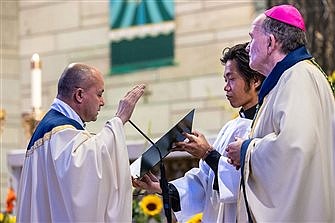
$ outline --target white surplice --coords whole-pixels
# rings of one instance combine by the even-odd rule
[[[184,177],[178,179],[171,182],[177,189],[180,197],[181,211],[175,212],[178,222],[185,222],[195,214],[203,211],[203,222],[236,222],[236,217],[237,195],[239,190],[240,172],[227,162],[227,157],[221,156],[218,166],[218,178],[219,192],[213,189],[213,184],[215,176],[213,171],[202,159],[199,163],[199,168],[194,168],[187,172]],[[235,141],[235,137],[246,138],[250,132],[251,120],[239,117],[228,122],[220,131],[213,145],[214,149],[218,151],[221,154],[225,154],[225,149],[229,143]]]
[[[70,125],[61,125],[53,129],[36,142],[34,147],[28,150],[22,172],[18,194],[17,215],[18,222],[131,222],[132,198],[132,189],[128,155],[125,139],[124,127],[120,118],[114,117],[106,123],[102,130],[95,136],[84,130],[79,130]]]
[[[245,176],[246,193],[249,206],[255,221],[260,222],[335,222],[335,147],[334,143],[335,133],[332,124],[335,114],[335,107],[334,96],[326,79],[317,67],[306,61],[301,61],[285,71],[276,85],[265,98],[255,121],[255,128],[250,136],[254,138],[249,145],[246,155],[244,172]],[[241,207],[243,207],[244,201],[240,201]]]

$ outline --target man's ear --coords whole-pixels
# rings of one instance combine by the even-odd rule
[[[78,103],[82,103],[83,99],[83,95],[84,91],[82,88],[77,88],[75,91],[74,96],[74,100]]]
[[[255,82],[253,83],[255,88],[257,89],[261,84],[261,81],[257,79],[253,81]]]
[[[255,80],[254,85],[256,89],[259,85],[259,82],[257,81],[256,82]]]
[[[268,55],[272,55],[270,54],[274,51],[276,43],[276,40],[273,34],[269,34],[268,39],[268,48],[267,46]]]

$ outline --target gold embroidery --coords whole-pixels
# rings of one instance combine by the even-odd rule
[[[32,147],[28,150],[26,152],[26,157],[30,156],[36,149],[40,147],[47,141],[52,137],[50,136],[62,130],[70,128],[73,129],[75,129],[76,128],[71,125],[61,125],[63,126],[58,126],[52,129],[51,131],[44,134],[43,137],[35,141],[35,142]]]
[[[80,146],[90,138],[93,136],[89,133],[90,132],[84,131],[82,135],[87,137],[84,139],[83,140],[81,143],[79,143],[73,151],[75,153]]]

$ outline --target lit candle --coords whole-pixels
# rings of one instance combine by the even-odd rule
[[[31,96],[33,111],[38,112],[40,111],[41,105],[41,62],[38,54],[36,53],[32,55],[31,62]]]

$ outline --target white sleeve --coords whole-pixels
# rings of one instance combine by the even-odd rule
[[[176,216],[179,222],[185,222],[195,214],[203,211],[204,207],[206,193],[208,172],[209,172],[209,167],[207,168],[194,168],[190,170],[186,173],[184,177],[175,180],[171,182],[177,189],[179,194],[180,198],[181,211],[175,213]]]

